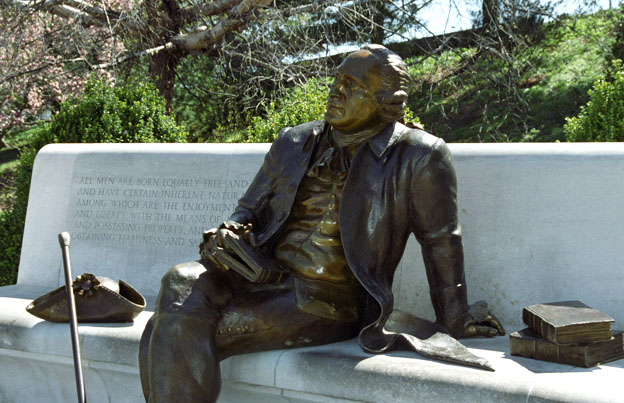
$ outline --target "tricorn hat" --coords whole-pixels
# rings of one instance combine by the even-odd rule
[[[88,272],[77,277],[72,285],[76,306],[78,322],[131,322],[146,306],[145,298],[137,291],[128,284],[121,280],[117,282],[109,278],[93,275]],[[63,286],[39,297],[25,308],[28,312],[40,318],[54,322],[68,322],[69,318],[67,302],[66,286]]]

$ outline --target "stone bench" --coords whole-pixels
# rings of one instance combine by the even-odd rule
[[[64,283],[62,261],[56,235],[66,230],[72,233],[71,255],[74,275],[90,272],[129,282],[148,298],[148,308],[131,324],[80,324],[82,354],[89,402],[142,402],[137,359],[139,337],[151,312],[161,276],[175,263],[197,259],[201,232],[227,217],[260,165],[268,144],[82,144],[47,146],[38,154],[34,169],[17,285],[0,288],[0,402],[74,401],[75,393],[69,325],[44,322],[23,309],[36,297]],[[624,328],[624,255],[621,248],[624,223],[624,144],[451,144],[458,176],[460,217],[464,232],[465,259],[470,301],[487,300],[510,332],[521,328],[521,307],[546,301],[578,299],[615,317],[617,326]],[[355,340],[312,348],[282,350],[232,357],[222,363],[223,387],[220,402],[402,401],[623,401],[624,360],[585,369],[509,356],[508,338],[463,340],[472,351],[488,359],[496,369],[494,373],[428,360],[407,351],[375,356],[363,353]],[[412,238],[395,278],[395,307],[433,320],[419,245]]]

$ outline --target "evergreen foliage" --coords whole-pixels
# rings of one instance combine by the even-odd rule
[[[177,72],[177,83],[173,100],[173,107],[177,120],[188,128],[190,134],[189,141],[194,142],[221,142],[225,140],[223,134],[236,129],[245,123],[244,114],[240,109],[236,89],[228,88],[223,71],[213,60],[203,57],[187,58],[182,61]]]
[[[43,146],[50,143],[145,142],[185,142],[187,134],[184,128],[177,126],[174,119],[166,114],[165,102],[159,95],[154,85],[148,82],[132,80],[113,88],[103,81],[91,77],[81,98],[68,100],[62,104],[59,112],[48,125],[42,126],[30,146],[22,153],[17,169],[17,175],[15,183],[15,196],[11,208],[0,212],[0,285],[12,284],[16,282],[32,169],[36,153]]]
[[[31,174],[36,152],[32,147],[22,153],[16,171],[16,185],[14,198],[10,209],[0,211],[0,286],[12,284],[16,283],[19,263],[28,196],[30,186]]]
[[[166,114],[165,103],[152,83],[138,80],[130,80],[123,85],[112,87],[100,80],[91,78],[86,86],[81,100],[70,100],[62,104],[60,111],[42,133],[40,140],[45,144],[34,144],[35,148],[50,143],[63,143],[82,142],[86,143],[135,142],[143,143],[156,142],[184,142],[187,134],[183,128],[177,126],[174,119]]]
[[[247,142],[272,142],[282,128],[294,126],[303,123],[320,119],[324,116],[329,89],[326,82],[316,79],[311,79],[304,85],[290,89],[283,99],[273,102],[268,106],[266,117],[257,116],[252,118],[251,124],[247,131]]]
[[[564,130],[568,141],[624,141],[624,69],[621,60],[617,59],[612,62],[612,71],[606,76],[598,78],[588,93],[590,98],[586,105],[582,106],[579,114],[575,117],[566,119]]]

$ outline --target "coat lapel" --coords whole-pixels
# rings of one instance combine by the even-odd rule
[[[406,127],[397,122],[388,126],[379,133],[371,138],[368,142],[369,146],[376,157],[385,163],[386,159],[381,159],[387,151],[393,146],[403,133],[405,128]]]

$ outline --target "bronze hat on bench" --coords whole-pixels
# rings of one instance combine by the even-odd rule
[[[115,281],[107,277],[95,276],[88,272],[77,277],[72,286],[75,297],[78,321],[83,322],[131,322],[145,308],[146,302],[142,295],[123,280]],[[25,308],[28,312],[40,318],[54,322],[69,322],[65,285],[39,297]]]

